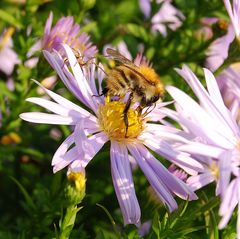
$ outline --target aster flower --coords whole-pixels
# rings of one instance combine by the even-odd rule
[[[235,206],[240,203],[240,197],[235,194],[234,190],[239,191],[234,187],[238,185],[240,158],[240,129],[232,112],[225,106],[219,89],[216,80],[210,70],[204,69],[207,88],[206,90],[191,70],[185,65],[182,70],[178,69],[177,71],[186,81],[190,86],[200,102],[198,103],[189,96],[177,88],[169,86],[167,90],[174,99],[180,109],[178,112],[170,113],[187,131],[197,138],[197,140],[179,147],[179,149],[197,156],[202,156],[205,165],[209,166],[201,172],[199,177],[195,178],[196,187],[199,188],[213,181],[214,174],[209,173],[211,164],[215,171],[215,175],[218,180],[217,192],[220,193],[222,200],[219,213],[222,217],[222,220],[219,225],[219,228],[223,228],[229,220]],[[230,192],[235,197],[230,199],[229,198]],[[238,226],[238,238],[240,238],[239,224]],[[214,158],[211,160],[208,158]]]
[[[104,76],[102,71],[98,69],[97,77],[99,89],[96,87],[95,78],[95,65],[90,65],[88,73],[84,75],[80,66],[76,63],[76,59],[71,49],[66,44],[64,47],[71,69],[70,71],[67,66],[63,67],[64,59],[58,54],[45,51],[44,55],[55,70],[66,86],[77,98],[81,103],[85,105],[92,113],[79,106],[65,99],[61,96],[43,87],[45,91],[54,101],[34,97],[26,100],[39,105],[54,113],[53,114],[36,112],[26,113],[21,114],[20,117],[25,120],[36,123],[62,124],[75,126],[73,132],[60,146],[53,157],[52,163],[54,172],[57,172],[67,166],[73,171],[81,171],[81,169],[86,167],[91,160],[108,140],[111,142],[110,154],[111,164],[111,170],[114,188],[123,214],[125,224],[140,224],[140,208],[136,197],[129,159],[128,158],[129,153],[133,156],[158,196],[161,200],[171,211],[177,208],[177,205],[173,195],[189,200],[196,199],[196,195],[186,186],[186,184],[172,174],[149,152],[149,148],[170,161],[184,168],[190,173],[195,171],[202,166],[188,156],[190,155],[174,149],[174,143],[186,140],[178,134],[178,129],[158,124],[147,122],[147,120],[153,121],[162,117],[161,116],[160,106],[167,103],[163,103],[156,107],[149,113],[147,119],[139,115],[135,109],[131,108],[128,112],[129,127],[127,139],[125,135],[126,128],[122,116],[125,107],[125,103],[121,101],[110,101],[102,96],[94,97],[94,95],[100,95],[102,91],[101,84]]]
[[[93,57],[97,52],[97,48],[91,43],[90,38],[86,33],[80,33],[80,25],[74,22],[73,16],[64,17],[60,18],[54,27],[52,27],[53,14],[51,11],[46,22],[43,38],[36,42],[31,48],[28,53],[28,57],[32,56],[34,52],[43,49],[50,51],[50,52],[54,50],[59,51],[61,54],[65,54],[62,50],[61,44],[63,43],[67,44],[72,48],[79,52],[83,56],[86,61]]]
[[[164,36],[168,35],[167,34],[167,27],[168,27],[173,31],[174,31],[182,25],[182,20],[186,19],[185,18],[183,14],[177,9],[172,5],[170,0],[158,0],[157,2],[160,4],[162,4],[161,7],[157,13],[153,16],[151,21],[152,23],[152,30],[154,31],[158,31]]]
[[[10,76],[12,73],[15,65],[20,63],[20,61],[17,54],[16,53],[12,48],[13,48],[13,44],[12,39],[11,37],[14,32],[14,28],[8,28],[1,34],[0,39],[0,71],[1,71],[8,76]]]
[[[151,24],[152,24],[151,28],[153,32],[160,32],[165,38],[167,35],[167,28],[169,28],[173,31],[174,31],[182,25],[182,20],[186,19],[185,18],[183,14],[176,8],[171,4],[171,0],[157,0],[157,4],[160,5],[159,11],[151,18]],[[151,8],[151,0],[139,0],[139,5],[141,10],[146,18],[150,18]]]

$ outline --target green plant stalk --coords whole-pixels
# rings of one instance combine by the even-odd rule
[[[74,226],[77,213],[81,208],[78,208],[77,205],[69,205],[66,210],[65,216],[64,217],[60,224],[60,230],[59,239],[68,239]]]

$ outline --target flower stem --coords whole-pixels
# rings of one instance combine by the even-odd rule
[[[69,205],[71,206],[67,207],[65,215],[63,219],[60,223],[60,232],[59,239],[68,239],[72,230],[74,226],[77,213],[81,208],[79,208],[75,205]]]

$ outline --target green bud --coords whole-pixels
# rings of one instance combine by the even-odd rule
[[[76,205],[80,203],[82,203],[81,202],[85,196],[86,182],[85,174],[81,172],[71,172],[68,176],[68,184],[65,188],[65,196],[67,200],[67,202],[71,205]]]

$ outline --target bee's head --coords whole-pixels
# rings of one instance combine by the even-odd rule
[[[159,76],[155,71],[153,68],[144,65],[140,65],[139,68],[140,73],[146,78],[149,84],[153,86],[155,91],[155,95],[156,95],[160,94],[158,95],[162,96],[164,92],[164,86]]]
[[[161,96],[160,94],[157,94],[151,97],[151,98],[146,100],[146,98],[143,98],[141,102],[140,103],[142,107],[148,107],[150,106],[159,100]]]

